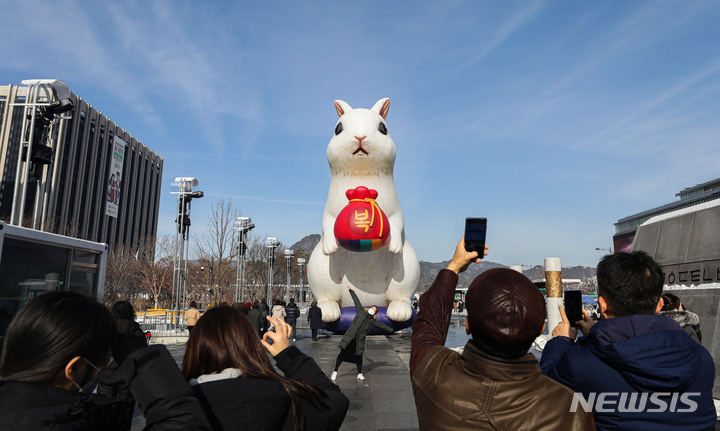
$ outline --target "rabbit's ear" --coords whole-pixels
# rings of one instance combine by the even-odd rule
[[[337,111],[339,117],[352,110],[353,109],[350,105],[345,102],[341,100],[335,100],[334,104]]]
[[[383,98],[378,101],[371,109],[373,111],[377,113],[385,119],[386,119],[389,109],[390,102],[389,98]]]

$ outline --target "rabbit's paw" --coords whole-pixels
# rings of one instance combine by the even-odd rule
[[[327,236],[323,236],[323,254],[328,256],[338,251],[338,246],[336,238],[335,240],[335,235],[329,235]]]
[[[393,254],[398,254],[402,253],[403,249],[403,245],[402,236],[398,235],[399,236],[395,236],[391,235],[389,239],[388,247],[388,251]]]
[[[404,322],[408,320],[412,317],[412,308],[410,300],[406,299],[392,301],[387,308],[386,314],[389,319],[398,322]]]
[[[322,250],[323,254],[328,255],[334,254],[338,249],[338,245],[337,241],[334,236],[329,236],[323,238]]]
[[[334,322],[340,318],[340,308],[337,302],[330,300],[322,300],[317,303],[322,312],[322,320],[325,322]]]

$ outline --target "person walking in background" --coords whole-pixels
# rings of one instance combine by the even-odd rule
[[[290,326],[281,319],[272,317],[268,318],[276,329],[267,332],[261,341],[257,336],[247,317],[232,307],[217,307],[209,310],[202,316],[188,342],[182,364],[182,372],[189,381],[202,405],[214,430],[298,430],[315,431],[336,430],[340,428],[349,405],[348,399],[325,375],[312,358],[304,354],[296,347],[290,345]],[[272,356],[283,376],[277,373],[271,364],[267,352]]]
[[[198,311],[197,307],[197,303],[193,300],[189,305],[189,307],[184,314],[184,317],[189,334],[191,334],[193,329],[197,322],[200,317],[199,309]]]
[[[300,309],[296,304],[294,298],[290,298],[289,303],[285,307],[285,314],[286,312],[285,322],[292,327],[292,341],[295,342],[296,340],[296,324],[297,320],[300,316]]]
[[[544,298],[535,285],[524,275],[506,268],[495,268],[484,272],[471,283],[466,294],[467,317],[465,321],[467,332],[472,335],[461,354],[444,346],[453,309],[453,298],[459,276],[472,262],[480,263],[478,252],[466,252],[463,238],[459,243],[448,266],[438,273],[433,284],[420,298],[420,311],[414,324],[411,342],[410,372],[420,431],[454,430],[524,430],[543,431],[593,429],[592,416],[580,408],[572,413],[571,405],[574,395],[572,390],[542,374],[537,359],[527,352],[535,338],[542,333],[546,314]]]
[[[365,347],[365,342],[366,338],[373,326],[375,326],[391,334],[394,329],[376,320],[376,316],[378,309],[374,304],[366,312],[355,292],[348,286],[349,291],[354,303],[356,311],[356,315],[340,341],[339,346],[341,350],[336,360],[335,366],[331,375],[331,380],[335,381],[337,377],[339,367],[342,362],[350,362],[356,364],[358,373],[357,380],[365,380],[362,370],[363,355]]]
[[[252,305],[247,315],[250,322],[256,331],[259,337],[262,337],[262,332],[263,326],[262,321],[266,318],[263,314],[262,310],[260,309],[260,305],[258,301],[255,301]]]
[[[270,315],[270,308],[267,303],[265,299],[263,299],[260,303],[259,308],[262,312],[261,335],[265,333],[267,331],[268,327],[268,322],[267,317],[271,316]]]
[[[280,300],[275,300],[273,304],[274,304],[270,312],[270,317],[276,318],[285,321],[286,313],[285,308],[282,304]],[[268,330],[273,330],[273,326],[269,326]]]
[[[128,384],[123,380],[118,371],[120,365],[113,360],[105,369],[100,378],[97,393],[105,396],[109,398],[118,400],[123,411],[120,415],[120,429],[127,430],[131,428],[132,420],[135,404],[135,400],[131,392]],[[111,311],[115,320],[116,327],[119,334],[123,334],[137,338],[140,343],[147,345],[145,334],[135,320],[135,313],[132,305],[127,301],[118,301],[112,305]]]
[[[655,314],[662,309],[664,302],[661,297],[664,283],[663,271],[651,256],[641,251],[629,253],[622,252],[604,256],[597,266],[598,301],[602,319],[595,323],[585,309],[582,320],[575,322],[585,336],[576,341],[578,329],[572,328],[563,308],[559,306],[562,320],[552,332],[553,338],[545,345],[540,363],[543,373],[582,394],[585,400],[595,400],[594,417],[598,430],[635,429],[713,430],[717,419],[712,394],[715,367],[710,353],[687,334],[669,317]],[[617,395],[608,403],[609,397],[602,399],[599,394],[622,394],[620,399],[630,399],[633,407],[627,409]]]
[[[198,400],[178,369],[174,360],[164,345],[146,346],[145,341],[131,334],[116,333],[115,320],[108,309],[93,299],[73,292],[54,292],[38,296],[25,305],[14,318],[7,332],[0,364],[0,429],[18,431],[35,430],[112,431],[121,429],[123,409],[118,409],[117,401],[92,392],[96,379],[110,359],[120,364],[118,372],[128,384],[146,420],[145,430],[211,430],[210,426]]]
[[[687,310],[681,302],[679,297],[670,293],[664,293],[661,297],[663,301],[663,305],[662,309],[658,314],[670,317],[677,322],[684,331],[694,340],[699,343],[702,341],[700,327],[700,320],[697,314]]]
[[[317,305],[317,301],[313,300],[307,315],[307,319],[311,329],[312,339],[313,341],[317,341],[317,335],[320,328],[324,327],[324,323],[322,320],[322,311]]]

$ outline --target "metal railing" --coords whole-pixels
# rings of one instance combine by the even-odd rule
[[[147,311],[137,314],[136,318],[138,323],[143,331],[150,331],[153,336],[185,334],[187,333],[183,312],[178,310],[156,309],[148,309]]]

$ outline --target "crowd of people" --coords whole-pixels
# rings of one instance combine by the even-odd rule
[[[420,430],[578,430],[657,429],[714,430],[716,414],[711,392],[716,370],[711,356],[703,346],[698,316],[684,308],[678,296],[663,292],[663,275],[657,263],[644,252],[618,253],[605,256],[597,267],[600,320],[595,322],[585,310],[581,321],[571,322],[560,305],[561,322],[554,328],[539,360],[528,350],[545,328],[547,304],[537,287],[521,273],[501,267],[482,272],[469,286],[463,303],[468,341],[461,353],[445,347],[459,274],[485,256],[467,251],[461,239],[446,269],[440,271],[431,287],[419,297],[417,318],[412,328],[409,369]],[[391,334],[393,329],[376,320],[377,306],[364,307],[353,290],[348,287],[355,306],[355,317],[339,343],[340,351],[329,378],[313,359],[294,345],[300,311],[293,298],[287,304],[276,300],[270,308],[265,301],[213,307],[201,314],[193,302],[185,314],[189,335],[180,369],[164,345],[150,345],[135,319],[132,304],[122,300],[109,309],[91,298],[72,292],[50,292],[28,302],[13,319],[7,331],[0,360],[0,429],[25,430],[129,430],[136,402],[150,430],[338,430],[343,423],[350,401],[334,383],[341,362],[355,362],[358,380],[364,380],[362,365],[366,337],[374,327]],[[321,310],[314,301],[306,314],[314,342],[323,326]]]

